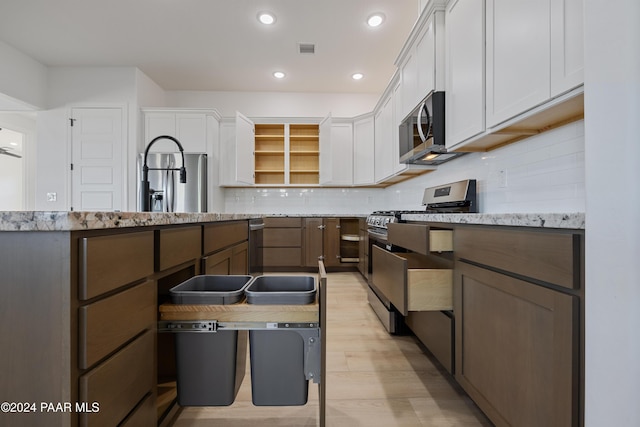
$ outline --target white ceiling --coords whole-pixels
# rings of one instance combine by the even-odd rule
[[[0,0],[0,39],[47,66],[136,66],[165,90],[264,91],[348,93],[382,93],[395,69],[393,64],[418,15],[418,0]],[[373,29],[367,27],[365,20],[371,13],[382,11],[387,17],[381,27]],[[275,25],[267,27],[257,21],[257,12],[270,10],[278,16]],[[298,54],[299,42],[316,44],[316,54]],[[272,77],[272,71],[283,70],[288,76],[279,82]],[[365,74],[364,80],[354,81],[350,76],[357,71]]]

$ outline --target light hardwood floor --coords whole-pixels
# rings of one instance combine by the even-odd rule
[[[492,425],[470,399],[430,355],[424,353],[413,336],[391,336],[384,329],[367,303],[364,279],[357,273],[329,273],[327,289],[327,397],[326,426],[426,426],[433,427],[456,426],[488,426]],[[305,406],[272,407],[258,407],[252,405],[249,366],[247,362],[247,373],[235,402],[227,407],[185,408],[175,423],[175,427],[236,426],[318,426],[318,386],[310,382],[309,401]]]

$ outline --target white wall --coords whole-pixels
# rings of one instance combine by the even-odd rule
[[[313,117],[322,118],[331,113],[333,117],[353,117],[373,111],[380,94],[345,94],[273,92],[217,92],[169,91],[166,96],[166,106],[171,107],[194,108],[214,108],[219,111],[222,117],[234,117],[237,110],[247,117]],[[145,105],[150,107],[155,105]]]
[[[5,95],[0,98],[0,110],[24,110],[46,108],[47,78],[47,68],[43,65],[5,43],[0,40],[0,86],[0,94]]]
[[[638,330],[640,323],[640,195],[640,64],[640,2],[633,0],[606,2],[599,0],[585,0],[585,100],[586,218],[586,321],[585,356],[586,360],[585,427],[616,426],[640,426],[640,334]]]
[[[137,141],[138,129],[138,115],[136,103],[136,69],[131,67],[87,68],[60,67],[49,69],[48,87],[49,91],[48,103],[50,109],[38,112],[37,125],[38,138],[37,167],[37,176],[35,196],[35,210],[68,210],[71,205],[69,181],[70,147],[70,135],[69,119],[72,107],[123,107],[129,123],[124,123],[129,141]],[[124,180],[129,184],[127,193],[131,193],[131,187],[135,188],[135,179],[129,179],[130,170]],[[57,193],[57,201],[48,203],[46,193]],[[124,162],[130,162],[130,151],[124,157]]]

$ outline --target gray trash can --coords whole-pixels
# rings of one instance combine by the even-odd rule
[[[258,331],[252,330],[249,335],[250,347],[252,401],[255,406],[289,406],[306,404],[308,399],[308,381],[305,376],[304,367],[304,339],[295,331],[277,330]],[[302,305],[315,302],[316,288],[315,278],[311,276],[259,276],[254,278],[245,290],[248,304],[286,305]]]
[[[199,332],[179,332],[175,333],[177,379],[177,401],[180,406],[227,406],[233,403],[243,379],[246,365],[247,331],[223,331],[213,333]],[[173,304],[206,304],[223,305],[241,302],[244,296],[244,290],[251,280],[252,276],[242,276],[205,275],[194,277],[169,290]]]

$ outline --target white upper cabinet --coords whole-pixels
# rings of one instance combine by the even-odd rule
[[[551,97],[556,96],[581,85],[584,81],[584,58],[583,25],[584,18],[583,11],[584,0],[553,0],[551,4]]]
[[[245,184],[254,184],[255,180],[255,175],[254,148],[255,144],[254,137],[255,133],[253,121],[236,111],[235,132],[235,182]]]
[[[486,127],[492,127],[547,100],[550,95],[550,0],[487,0],[486,9],[486,37],[487,43],[486,62],[486,89],[487,93],[486,116]]]
[[[455,0],[448,4],[446,19],[446,64],[447,74],[445,95],[446,121],[446,143],[447,147],[474,136],[484,131],[485,127],[484,115],[485,111],[485,60],[484,0],[475,1]]]
[[[416,95],[414,99],[414,106],[418,104],[426,95],[435,89],[436,59],[435,55],[436,49],[435,24],[434,20],[444,15],[440,13],[436,13],[428,20],[426,26],[417,38],[415,50],[416,54],[417,70]]]
[[[374,118],[372,114],[355,119],[353,126],[353,185],[367,185],[375,183],[375,172],[374,165],[375,159],[374,152],[375,148],[374,133]]]
[[[329,136],[326,138],[327,127],[325,122],[320,124],[320,185],[342,185],[349,186],[353,184],[353,125],[351,121],[347,121],[339,122],[333,119],[328,127]]]
[[[401,108],[400,111],[403,118],[417,105],[420,100],[420,95],[417,90],[418,86],[418,64],[417,57],[414,51],[410,52],[400,69],[401,90],[399,99]]]
[[[207,153],[207,125],[205,113],[193,113],[162,111],[144,111],[145,129],[144,148],[156,137],[166,135],[176,138],[181,144],[185,152],[192,153]],[[149,152],[174,152],[178,151],[177,147],[171,140],[165,139],[156,142]]]
[[[447,22],[446,143],[448,149],[485,150],[507,144],[579,119],[583,116],[583,38],[583,0],[485,0],[485,5],[480,1],[451,0],[447,7]]]
[[[330,114],[319,123],[319,147],[320,151],[319,156],[319,182],[324,184],[333,181],[333,168],[330,166],[333,158],[331,139],[331,133],[332,121],[331,114]]]
[[[374,119],[375,158],[375,181],[379,182],[392,175],[394,171],[394,164],[398,162],[398,157],[394,158],[393,129],[392,123],[393,117],[393,105],[392,98],[390,95],[382,104],[380,109],[376,113]]]
[[[435,10],[427,19],[418,21],[414,34],[410,38],[410,42],[401,54],[401,62],[399,66],[400,82],[401,86],[400,95],[396,101],[399,105],[398,112],[400,120],[409,114],[432,90],[444,90],[444,12]]]

